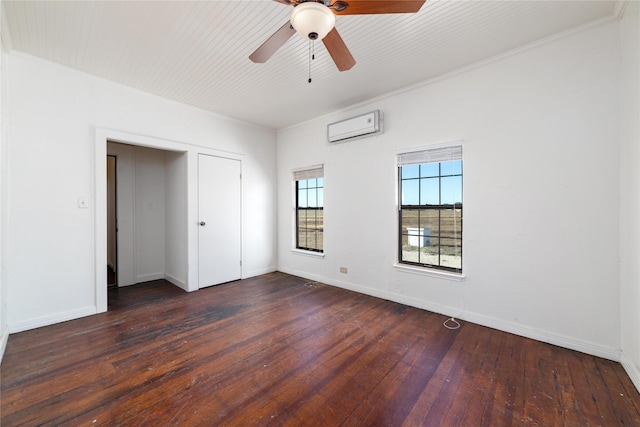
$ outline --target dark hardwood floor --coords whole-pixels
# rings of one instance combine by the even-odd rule
[[[640,396],[620,364],[468,323],[453,331],[443,327],[444,316],[279,273],[273,273],[188,294],[162,280],[109,291],[109,312],[13,335],[9,339],[1,370],[1,426],[25,425],[120,426],[214,425],[367,426],[640,426]]]

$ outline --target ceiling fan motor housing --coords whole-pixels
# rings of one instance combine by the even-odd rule
[[[331,10],[324,4],[310,1],[296,5],[291,15],[290,22],[294,29],[301,35],[312,40],[321,40],[335,27],[335,16]]]
[[[335,14],[344,15],[405,13],[415,13],[419,11],[426,0],[273,0],[278,3],[293,6],[290,21],[286,23],[249,56],[250,60],[256,63],[264,63],[297,32],[305,38],[313,40],[321,40],[340,72],[351,69],[355,64],[355,60],[335,27]]]

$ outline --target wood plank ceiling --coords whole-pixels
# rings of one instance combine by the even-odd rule
[[[10,50],[26,53],[179,102],[274,129],[283,128],[383,94],[422,82],[546,37],[595,21],[612,19],[620,5],[612,1],[461,1],[443,0],[427,1],[418,14],[338,16],[335,24],[357,62],[353,69],[339,73],[321,42],[315,44],[316,59],[311,66],[312,83],[307,82],[309,70],[309,42],[296,34],[266,64],[254,64],[247,58],[258,46],[289,19],[292,8],[271,0],[237,1],[3,1],[6,23],[3,27],[3,37]]]

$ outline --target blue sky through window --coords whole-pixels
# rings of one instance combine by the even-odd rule
[[[421,165],[409,165],[401,167],[402,191],[402,205],[432,205],[462,203],[462,160],[448,162],[423,164]]]
[[[319,178],[315,178],[304,180],[298,180],[298,208],[310,208],[323,207],[323,177]]]

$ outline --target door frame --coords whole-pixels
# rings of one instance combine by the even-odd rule
[[[220,157],[224,157],[241,161],[241,171],[244,155],[240,153],[214,149],[204,146],[184,143],[104,128],[95,128],[94,159],[95,183],[93,204],[94,208],[94,265],[95,305],[96,313],[107,312],[107,272],[106,268],[107,250],[107,229],[106,224],[107,218],[106,195],[106,168],[107,142],[111,141],[131,145],[185,153],[187,154],[187,224],[185,224],[187,241],[187,263],[183,289],[189,292],[198,290],[198,243],[197,166],[198,155],[202,153]],[[244,178],[241,184],[241,204],[242,208],[241,223],[241,230],[245,230],[246,214],[244,196]],[[246,259],[244,252],[245,244],[244,232],[241,237],[242,259]],[[241,278],[245,278],[245,265],[241,270]]]

